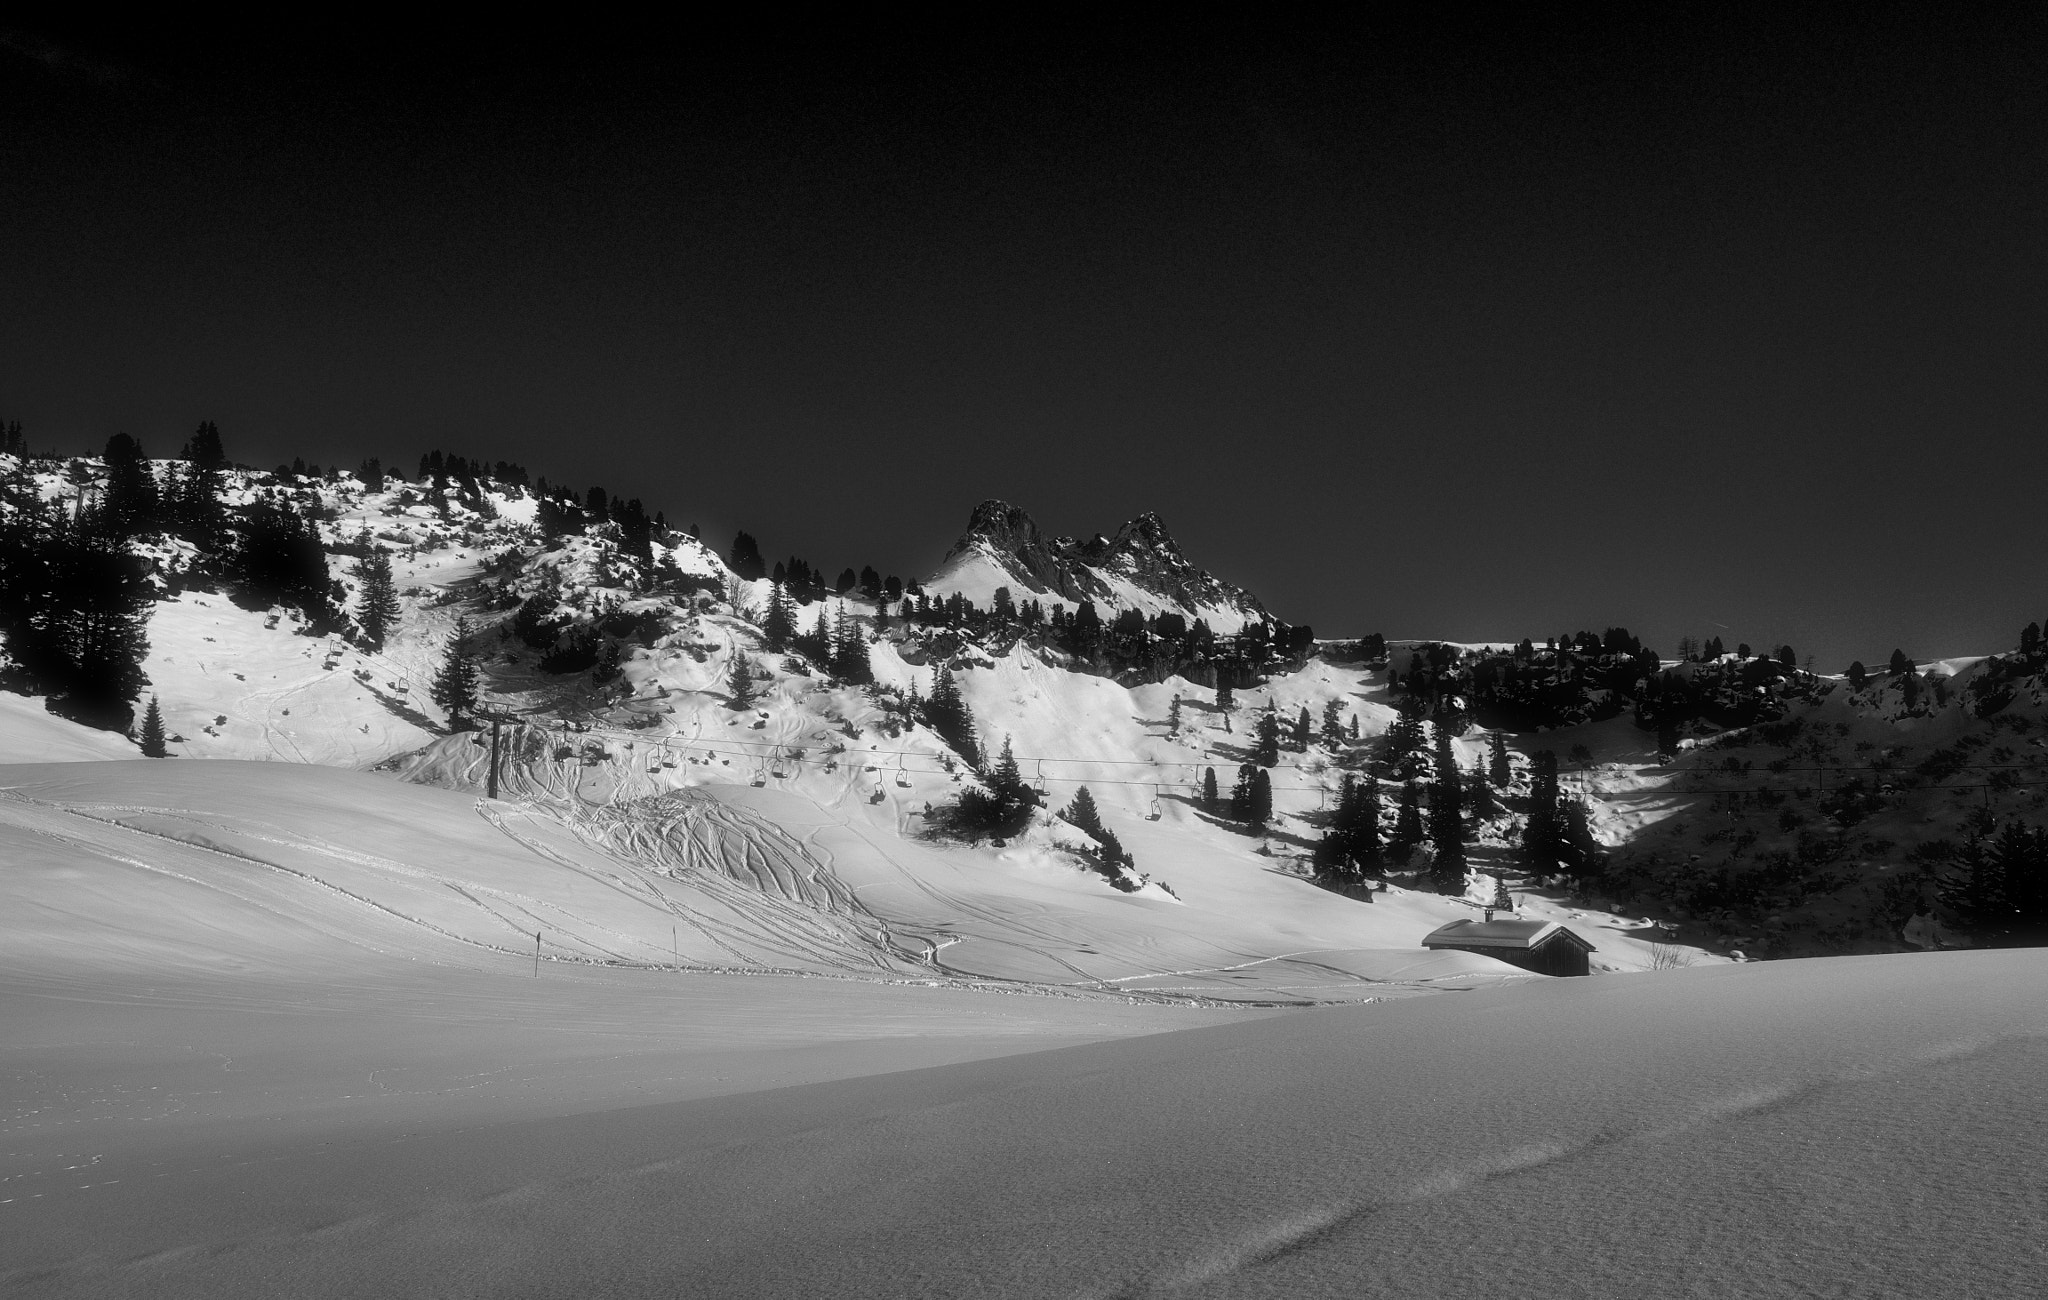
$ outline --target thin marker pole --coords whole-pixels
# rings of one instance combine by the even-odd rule
[[[537,979],[540,956],[541,944],[541,932],[536,931],[536,945],[533,974],[533,978]]]

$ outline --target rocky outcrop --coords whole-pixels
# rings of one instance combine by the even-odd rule
[[[966,532],[948,552],[941,572],[979,553],[1014,579],[1017,599],[1050,595],[1076,602],[1087,600],[1115,609],[1127,602],[1113,578],[1195,618],[1206,611],[1226,610],[1243,620],[1271,620],[1271,616],[1253,595],[1189,563],[1158,514],[1147,512],[1125,523],[1110,538],[1099,534],[1083,542],[1069,537],[1047,538],[1026,511],[999,500],[986,500],[973,509]]]

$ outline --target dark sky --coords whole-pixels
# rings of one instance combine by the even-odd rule
[[[1343,28],[1136,23],[1060,30],[909,26],[466,30],[22,29],[0,32],[0,410],[67,452],[128,430],[162,456],[211,418],[237,460],[406,463],[435,446],[638,497],[721,545],[744,527],[772,554],[915,575],[933,566],[983,496],[1011,499],[1053,532],[1090,533],[1156,509],[1191,556],[1323,633],[1498,639],[1623,623],[1669,654],[1681,632],[1812,651],[1824,670],[1902,647],[1923,658],[2006,647],[2048,608],[2040,545],[2048,453],[2048,30],[1914,7],[1841,25],[1678,6],[1639,26],[1604,15],[1362,20]]]

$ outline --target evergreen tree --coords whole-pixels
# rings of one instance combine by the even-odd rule
[[[1270,775],[1265,769],[1255,769],[1251,785],[1248,820],[1254,829],[1263,830],[1273,821],[1273,798]]]
[[[168,756],[165,733],[157,697],[152,695],[141,727],[140,738],[141,753],[147,758],[163,758]]]
[[[1036,795],[1024,781],[1013,751],[1010,738],[1006,734],[1000,754],[987,779],[992,792],[1006,802],[1036,805]]]
[[[1274,705],[1269,702],[1258,723],[1257,738],[1253,753],[1254,762],[1265,769],[1277,766],[1280,750],[1280,725]]]
[[[1169,732],[1178,732],[1182,724],[1181,714],[1182,702],[1181,696],[1177,693],[1172,697],[1167,721]]]
[[[5,492],[12,509],[0,512],[0,629],[6,632],[6,652],[31,683],[55,698],[52,710],[87,724],[125,732],[133,721],[132,703],[148,680],[141,666],[148,652],[147,615],[153,597],[145,561],[130,553],[120,540],[101,529],[97,510],[76,518],[45,506],[28,476],[20,471]]]
[[[2034,829],[2015,819],[1988,841],[1973,835],[1956,857],[1952,876],[1942,885],[1942,899],[1975,942],[1982,946],[2033,946],[2048,940],[2048,828]]]
[[[166,521],[176,534],[204,552],[214,552],[223,548],[227,532],[227,515],[219,499],[219,472],[188,459],[181,473],[174,469],[167,487],[167,499],[163,511]]]
[[[1860,660],[1852,661],[1844,674],[1853,690],[1860,691],[1864,689],[1867,684],[1868,678],[1867,670]]]
[[[1489,780],[1495,788],[1506,789],[1512,778],[1512,769],[1504,734],[1495,729],[1489,736]]]
[[[795,631],[793,611],[783,583],[779,580],[773,583],[762,627],[764,643],[769,652],[780,653],[787,649]]]
[[[1516,908],[1502,876],[1495,874],[1492,878],[1494,887],[1489,906],[1492,910],[1512,913]]]
[[[1522,839],[1522,851],[1526,872],[1539,879],[1547,878],[1560,871],[1564,837],[1558,806],[1558,786],[1555,754],[1543,749],[1530,757],[1531,789],[1528,812]]]
[[[838,625],[832,649],[832,670],[835,676],[850,684],[861,686],[872,685],[874,678],[868,645],[857,616],[843,604],[839,612]]]
[[[152,468],[137,440],[124,433],[117,433],[109,439],[104,452],[107,481],[101,512],[105,529],[114,536],[123,539],[156,531],[160,526],[160,494]]]
[[[362,631],[364,643],[374,650],[381,650],[391,629],[397,624],[400,614],[400,603],[395,587],[389,554],[383,547],[373,545],[369,553],[357,561],[353,571],[360,584],[359,601],[356,620]]]
[[[1420,768],[1415,755],[1423,743],[1422,702],[1413,695],[1404,695],[1400,701],[1396,717],[1385,734],[1380,763],[1383,770],[1392,777],[1405,780],[1417,774]]]
[[[755,686],[745,652],[735,646],[731,653],[727,677],[727,687],[729,695],[729,707],[734,710],[742,710],[752,707],[756,697]]]
[[[2031,656],[2038,652],[2041,645],[2042,633],[2040,624],[2031,622],[2021,631],[2019,647],[2021,654]]]
[[[1378,857],[1377,805],[1370,794],[1371,782],[1361,783],[1348,773],[1344,777],[1329,825],[1313,854],[1320,874],[1331,877],[1342,883],[1353,883],[1362,878],[1368,866],[1376,866]]]
[[[1228,678],[1219,669],[1218,682],[1215,692],[1215,707],[1227,716],[1234,708],[1234,690]]]
[[[326,553],[313,520],[268,504],[252,507],[242,516],[241,530],[230,567],[245,596],[263,605],[281,605],[299,609],[316,628],[331,628],[340,622],[334,606]]]
[[[962,697],[950,668],[942,665],[935,675],[933,689],[923,709],[927,724],[972,767],[979,768],[981,761],[978,738],[970,709]]]
[[[1499,802],[1482,770],[1477,765],[1463,782],[1462,791],[1469,805],[1469,809],[1473,818],[1480,821],[1489,820],[1498,815],[1501,809]]]
[[[1332,749],[1340,747],[1346,741],[1340,701],[1334,698],[1325,702],[1321,720],[1320,737],[1322,744]]]
[[[465,648],[470,629],[466,618],[458,618],[444,654],[443,662],[432,684],[431,699],[448,714],[450,731],[470,730],[477,705],[478,687],[477,667]]]
[[[192,438],[187,441],[180,455],[195,468],[210,475],[215,474],[227,467],[227,460],[224,453],[217,425],[210,421],[200,423]]]
[[[1915,671],[1915,664],[1902,650],[1896,649],[1891,654],[1888,671],[1893,675],[1908,674]]]
[[[1394,824],[1387,841],[1387,856],[1396,864],[1405,864],[1415,846],[1423,840],[1424,831],[1420,808],[1420,792],[1416,781],[1410,780],[1403,783],[1397,805]]]
[[[834,587],[835,594],[843,597],[853,590],[858,580],[853,568],[849,567],[842,571],[835,582]]]
[[[1241,764],[1238,769],[1230,799],[1228,815],[1232,821],[1245,822],[1250,821],[1252,805],[1252,791],[1254,776],[1258,770],[1253,764]]]
[[[1205,768],[1202,784],[1201,805],[1203,810],[1214,815],[1220,811],[1220,796],[1214,766]]]
[[[1436,778],[1430,801],[1429,834],[1434,853],[1432,877],[1439,893],[1462,894],[1465,888],[1466,859],[1464,849],[1464,831],[1460,781],[1448,730],[1440,726],[1436,730]]]
[[[1292,741],[1295,752],[1305,753],[1310,745],[1312,734],[1312,724],[1309,711],[1304,704],[1300,709],[1293,730]]]
[[[745,581],[754,581],[766,576],[767,571],[756,540],[748,533],[738,532],[727,557],[727,567],[736,575]]]
[[[1060,814],[1063,819],[1093,837],[1099,838],[1105,829],[1100,818],[1099,810],[1090,790],[1084,784],[1077,791],[1071,802]]]
[[[1599,878],[1602,872],[1604,853],[1590,829],[1588,808],[1584,799],[1563,800],[1559,849],[1559,869],[1580,893]]]

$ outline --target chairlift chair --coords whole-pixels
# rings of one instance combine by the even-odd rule
[[[908,779],[904,769],[903,756],[899,755],[899,764],[895,780],[897,787],[907,789],[912,788],[912,784]]]
[[[1147,820],[1156,822],[1162,819],[1163,811],[1159,795],[1160,795],[1159,786],[1155,783],[1154,789],[1147,813]]]
[[[767,772],[765,767],[757,766],[749,783],[755,787],[764,787],[767,783]]]

